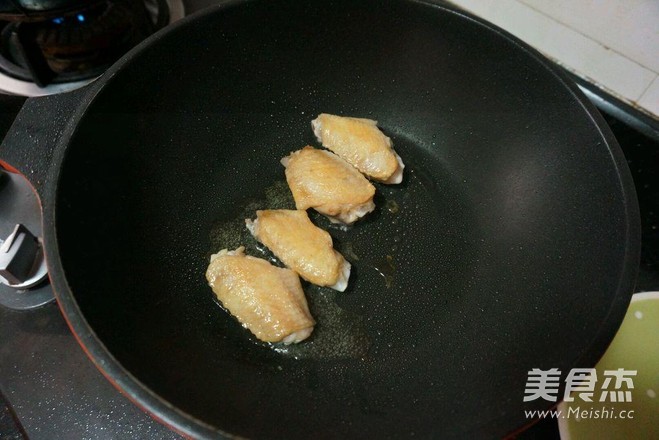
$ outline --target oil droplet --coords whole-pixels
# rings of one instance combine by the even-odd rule
[[[384,279],[385,281],[386,288],[391,288],[393,284],[395,272],[394,259],[392,255],[386,255],[385,260],[373,267]]]
[[[395,200],[388,200],[385,205],[388,211],[393,214],[397,214],[399,211],[399,206]]]
[[[360,259],[358,255],[354,252],[354,250],[352,242],[346,242],[342,249],[342,254],[346,257],[348,257],[348,260],[353,261],[359,261]]]
[[[391,255],[387,255],[386,258],[387,262],[393,271],[395,270],[395,267],[393,263],[393,256]]]

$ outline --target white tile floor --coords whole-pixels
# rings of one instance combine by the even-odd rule
[[[574,72],[622,99],[659,119],[659,0],[449,0],[453,3],[507,30]]]

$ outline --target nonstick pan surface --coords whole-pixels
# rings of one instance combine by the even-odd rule
[[[227,434],[258,438],[501,437],[528,423],[523,409],[547,409],[551,401],[522,402],[528,370],[593,366],[621,323],[633,286],[640,248],[636,199],[622,154],[596,111],[566,78],[534,51],[498,29],[445,7],[412,1],[273,1],[225,2],[148,39],[91,87],[58,147],[44,207],[48,259],[61,308],[83,346],[108,378],[140,405],[177,430],[197,437]],[[293,348],[275,349],[259,344],[216,304],[203,276],[211,252],[245,243],[253,256],[260,253],[241,225],[257,209],[291,206],[280,158],[308,144],[316,145],[309,123],[320,111],[377,119],[407,165],[404,184],[378,187],[377,211],[348,230],[337,229],[315,216],[355,268],[346,293],[305,286],[318,326],[310,339]]]

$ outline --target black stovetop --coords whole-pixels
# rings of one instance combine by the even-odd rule
[[[95,439],[138,438],[176,439],[180,437],[152,419],[122,395],[106,380],[85,355],[69,330],[56,304],[52,303],[31,311],[14,311],[0,307],[0,390],[6,404],[0,399],[0,439],[14,439],[91,438]],[[640,206],[642,226],[642,254],[636,291],[659,290],[659,172],[659,123],[639,113],[585,83],[580,83],[591,91],[588,95],[599,107],[625,153],[635,183]],[[4,136],[25,99],[20,97],[0,95],[0,140]],[[549,419],[538,423],[517,437],[519,438],[559,439],[556,421]],[[211,0],[193,0],[193,9],[211,3]]]
[[[634,180],[640,207],[642,230],[642,242],[641,263],[636,287],[636,291],[659,291],[659,139],[653,139],[643,135],[614,117],[605,114],[608,123],[623,149]]]

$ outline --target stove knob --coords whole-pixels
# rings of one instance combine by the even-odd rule
[[[35,285],[45,278],[45,267],[42,249],[39,240],[24,226],[20,224],[15,226],[13,231],[0,247],[0,282],[14,288],[26,289]]]

